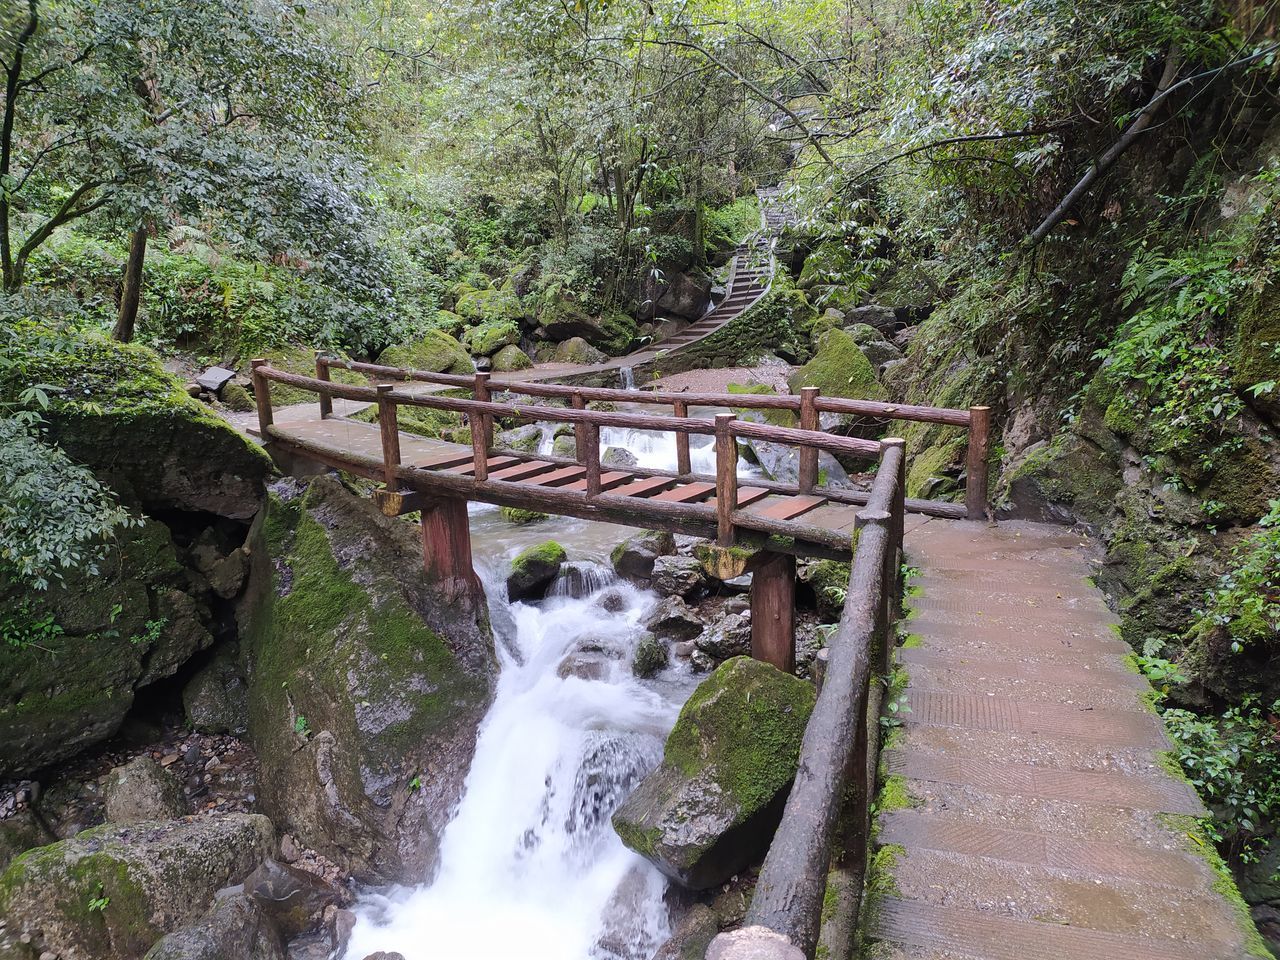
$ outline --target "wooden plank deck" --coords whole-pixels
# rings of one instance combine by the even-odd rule
[[[489,456],[486,482],[474,481],[474,456],[471,446],[399,433],[402,465],[413,472],[401,475],[406,485],[426,495],[458,497],[513,506],[527,506],[532,498],[547,498],[545,511],[630,524],[644,524],[711,537],[715,534],[716,486],[711,478],[656,476],[639,469],[614,469],[601,472],[600,489],[606,500],[586,496],[586,468],[557,459],[507,451]],[[797,540],[793,551],[800,555],[847,556],[858,506],[832,503],[820,495],[782,493],[744,484],[737,492],[738,522],[746,535],[783,531]],[[272,441],[335,466],[349,463],[366,476],[379,477],[383,455],[378,425],[335,417],[272,426]]]

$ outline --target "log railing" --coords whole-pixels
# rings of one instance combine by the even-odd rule
[[[492,381],[486,372],[472,375],[445,374],[321,357],[317,358],[317,369],[345,368],[380,381],[418,382],[470,390],[477,399],[488,399],[491,390],[516,395],[568,401],[580,410],[592,402],[669,406],[677,419],[687,417],[689,407],[716,407],[751,410],[784,410],[796,414],[801,430],[818,431],[822,413],[927,423],[964,428],[968,434],[964,515],[971,519],[985,519],[989,514],[988,461],[990,446],[991,412],[988,406],[975,406],[965,409],[899,404],[821,396],[818,388],[802,388],[800,395],[718,394],[647,390],[637,391],[536,382]],[[811,492],[818,481],[818,448],[811,446],[800,449],[799,471],[801,492]],[[689,472],[689,435],[677,434],[677,464],[682,475]],[[327,410],[322,399],[322,415],[330,415],[331,407]],[[945,516],[955,515],[948,511],[933,511]]]
[[[825,651],[820,693],[803,737],[797,773],[781,821],[765,859],[743,930],[732,935],[746,956],[767,960],[796,960],[814,957],[824,921],[841,932],[824,939],[834,956],[850,955],[865,870],[878,746],[876,678],[888,673],[899,593],[904,517],[905,458],[901,440],[886,444],[873,487],[871,500],[858,516],[858,533],[847,598],[837,630]],[[843,817],[846,834],[844,862],[832,863],[833,840]],[[827,897],[829,878],[842,875],[841,897]],[[838,918],[824,917],[824,901],[837,903]]]
[[[270,400],[272,382],[314,392],[332,404],[333,397],[378,405],[382,459],[352,453],[346,455],[346,466],[385,482],[388,491],[427,486],[450,495],[542,511],[583,515],[584,500],[621,521],[685,523],[713,525],[720,546],[733,546],[739,528],[770,535],[800,538],[837,549],[848,548],[848,532],[806,526],[802,520],[773,520],[740,510],[737,493],[738,439],[749,438],[869,460],[880,458],[882,442],[743,421],[729,413],[707,418],[599,411],[586,408],[586,391],[571,387],[571,407],[524,405],[397,390],[392,382],[368,386],[343,384],[324,377],[308,377],[272,368],[265,360],[253,360],[252,373],[262,438],[282,438],[307,452],[307,443],[274,428]],[[716,438],[715,504],[666,502],[608,493],[619,478],[606,476],[600,465],[599,430],[604,427],[672,432],[686,441],[692,434]],[[584,491],[530,485],[489,476],[493,423],[498,418],[572,424],[578,439],[578,464],[585,469]],[[401,406],[417,406],[467,415],[473,450],[470,476],[418,469],[402,464],[397,413]],[[487,396],[488,378],[484,373],[471,377],[449,376],[448,385],[470,387],[477,396]],[[627,468],[627,475],[671,476],[665,472]],[[776,493],[798,493],[799,487],[769,484]],[[318,448],[312,452],[331,458],[332,451]]]

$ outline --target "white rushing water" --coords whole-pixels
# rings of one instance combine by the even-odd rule
[[[608,821],[613,810],[660,760],[663,742],[693,684],[684,667],[672,667],[654,681],[636,681],[629,667],[644,613],[658,598],[615,579],[607,562],[608,550],[632,532],[622,527],[562,518],[518,528],[499,520],[496,508],[472,505],[473,549],[489,600],[501,666],[495,699],[481,729],[462,799],[442,839],[437,874],[423,885],[367,894],[355,907],[359,918],[344,960],[359,960],[376,951],[398,951],[408,960],[647,960],[669,934],[664,879],[652,866],[623,846]],[[508,562],[521,548],[553,538],[566,547],[572,560],[541,604],[506,603],[504,577]],[[628,448],[645,467],[674,469],[677,461],[673,434],[602,429],[600,445]],[[693,437],[691,457],[695,471],[714,472],[714,450],[709,438]],[[578,675],[565,667],[585,652]],[[547,429],[541,441],[549,449],[553,435]]]

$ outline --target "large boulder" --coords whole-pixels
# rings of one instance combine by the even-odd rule
[[[187,721],[195,731],[208,734],[229,733],[242,737],[248,730],[248,693],[242,669],[238,661],[238,651],[233,646],[220,648],[211,661],[197,671],[183,688],[182,699]]]
[[[377,360],[383,365],[437,373],[470,374],[474,368],[470,356],[458,340],[443,330],[432,329],[416,340],[388,347],[382,351]]]
[[[492,371],[497,372],[509,372],[527,369],[533,366],[533,362],[527,354],[517,346],[512,343],[498,350],[492,357]]]
[[[692,557],[673,555],[657,557],[653,565],[651,581],[653,589],[660,595],[665,597],[676,596],[689,599],[704,591],[706,584],[706,577],[700,562]]]
[[[221,896],[203,918],[167,934],[146,953],[144,960],[285,960],[286,954],[282,936],[256,901],[241,893]]]
[[[0,878],[0,916],[29,939],[37,954],[48,952],[64,960],[138,960],[165,933],[175,930],[208,907],[218,889],[238,882],[275,849],[275,835],[271,822],[261,815],[231,814],[223,816],[99,827],[59,842],[32,850],[15,859]]]
[[[732,613],[723,616],[707,627],[694,641],[697,650],[716,660],[725,660],[750,653],[751,628],[750,619],[739,614]]]
[[[610,355],[624,354],[636,336],[637,326],[635,319],[618,310],[608,310],[602,313],[593,313],[576,303],[568,301],[561,301],[543,310],[539,317],[539,325],[546,339],[557,341],[567,341],[577,337]]]
[[[727,661],[699,686],[682,710],[667,742],[663,761],[613,814],[613,825],[625,844],[655,864],[662,872],[685,887],[701,891],[725,881],[763,855],[779,821],[788,790],[797,769],[801,739],[816,697],[812,686],[769,665],[743,657]]]
[[[482,595],[448,596],[424,574],[418,530],[402,520],[388,517],[332,477],[320,477],[304,487],[290,480],[277,484],[251,537],[253,569],[238,615],[249,693],[249,737],[259,756],[258,801],[279,826],[359,878],[373,882],[421,879],[435,862],[439,837],[459,796],[474,748],[477,728],[493,695],[494,651]]]
[[[483,357],[492,356],[505,347],[518,344],[520,332],[516,323],[509,321],[496,321],[481,324],[470,328],[463,333],[461,340],[464,347],[474,356]]]
[[[290,939],[313,927],[318,927],[323,913],[327,907],[340,904],[344,899],[343,890],[315,874],[267,857],[244,881],[243,889],[271,919],[284,937]]]
[[[190,812],[190,805],[176,776],[148,756],[140,756],[126,764],[115,768],[108,774],[103,791],[106,818],[109,823],[122,824],[178,818]]]
[[[537,599],[541,598],[559,574],[567,558],[565,549],[555,541],[549,540],[522,551],[514,558],[506,581],[508,596],[510,601]]]
[[[846,328],[846,332],[854,339],[873,368],[880,370],[886,363],[904,358],[901,351],[886,339],[879,329],[864,323],[860,323]]]
[[[20,854],[35,847],[42,846],[55,841],[57,837],[51,834],[48,827],[27,807],[23,807],[4,819],[0,820],[0,873]]]
[[[654,564],[658,557],[675,554],[675,539],[669,532],[645,531],[634,535],[621,543],[611,551],[611,560],[615,570],[620,577],[635,582],[646,584],[652,576]]]
[[[13,400],[26,388],[42,383],[52,402],[46,416],[49,439],[57,443],[74,462],[85,464],[127,504],[148,511],[176,511],[209,514],[248,522],[261,506],[265,481],[273,469],[268,457],[202,404],[188,396],[180,381],[163,370],[156,355],[145,348],[85,332],[69,336],[34,326],[23,330],[23,363],[0,369],[0,401]]]
[[[586,364],[595,364],[604,363],[608,358],[603,352],[595,348],[580,336],[573,336],[557,345],[552,357],[553,361],[559,363]]]
[[[819,387],[823,396],[882,401],[888,398],[876,375],[876,371],[862,351],[857,340],[843,329],[832,329],[819,338],[815,355],[809,362],[791,374],[787,382],[791,393],[798,395],[802,387]]]
[[[691,320],[700,318],[706,311],[710,303],[711,279],[705,276],[679,272],[658,276],[650,275],[641,283],[642,318],[647,319],[670,317]]]
[[[96,573],[77,569],[39,594],[0,575],[0,609],[21,614],[14,622],[28,628],[22,642],[0,644],[0,777],[21,775],[64,759],[115,734],[132,706],[137,689],[174,674],[192,655],[212,644],[208,590],[181,564],[169,530],[160,522],[145,519],[141,525],[116,532]],[[45,624],[37,631],[29,625]]]
[[[677,641],[688,641],[698,636],[704,629],[705,625],[680,596],[670,596],[660,601],[646,614],[643,625],[659,639]]]

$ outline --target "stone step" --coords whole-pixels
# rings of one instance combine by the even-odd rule
[[[955,651],[937,646],[922,645],[898,648],[897,660],[911,669],[914,664],[931,669],[946,669],[954,672],[970,674],[976,678],[995,677],[1045,682],[1061,681],[1068,684],[1097,684],[1135,690],[1140,693],[1150,688],[1147,681],[1127,666],[1124,660],[1111,654],[1091,655],[1086,653],[1075,659],[1024,653],[973,652]]]
[[[979,661],[954,666],[945,664],[915,664],[910,671],[910,690],[937,693],[973,694],[1000,697],[1027,702],[1079,708],[1139,712],[1150,712],[1140,698],[1142,687],[1130,683],[1116,684],[1106,677],[1085,682],[1071,682],[1063,677],[1052,677],[1052,671],[1044,671],[1042,675],[1011,676],[990,670],[987,665]]]

